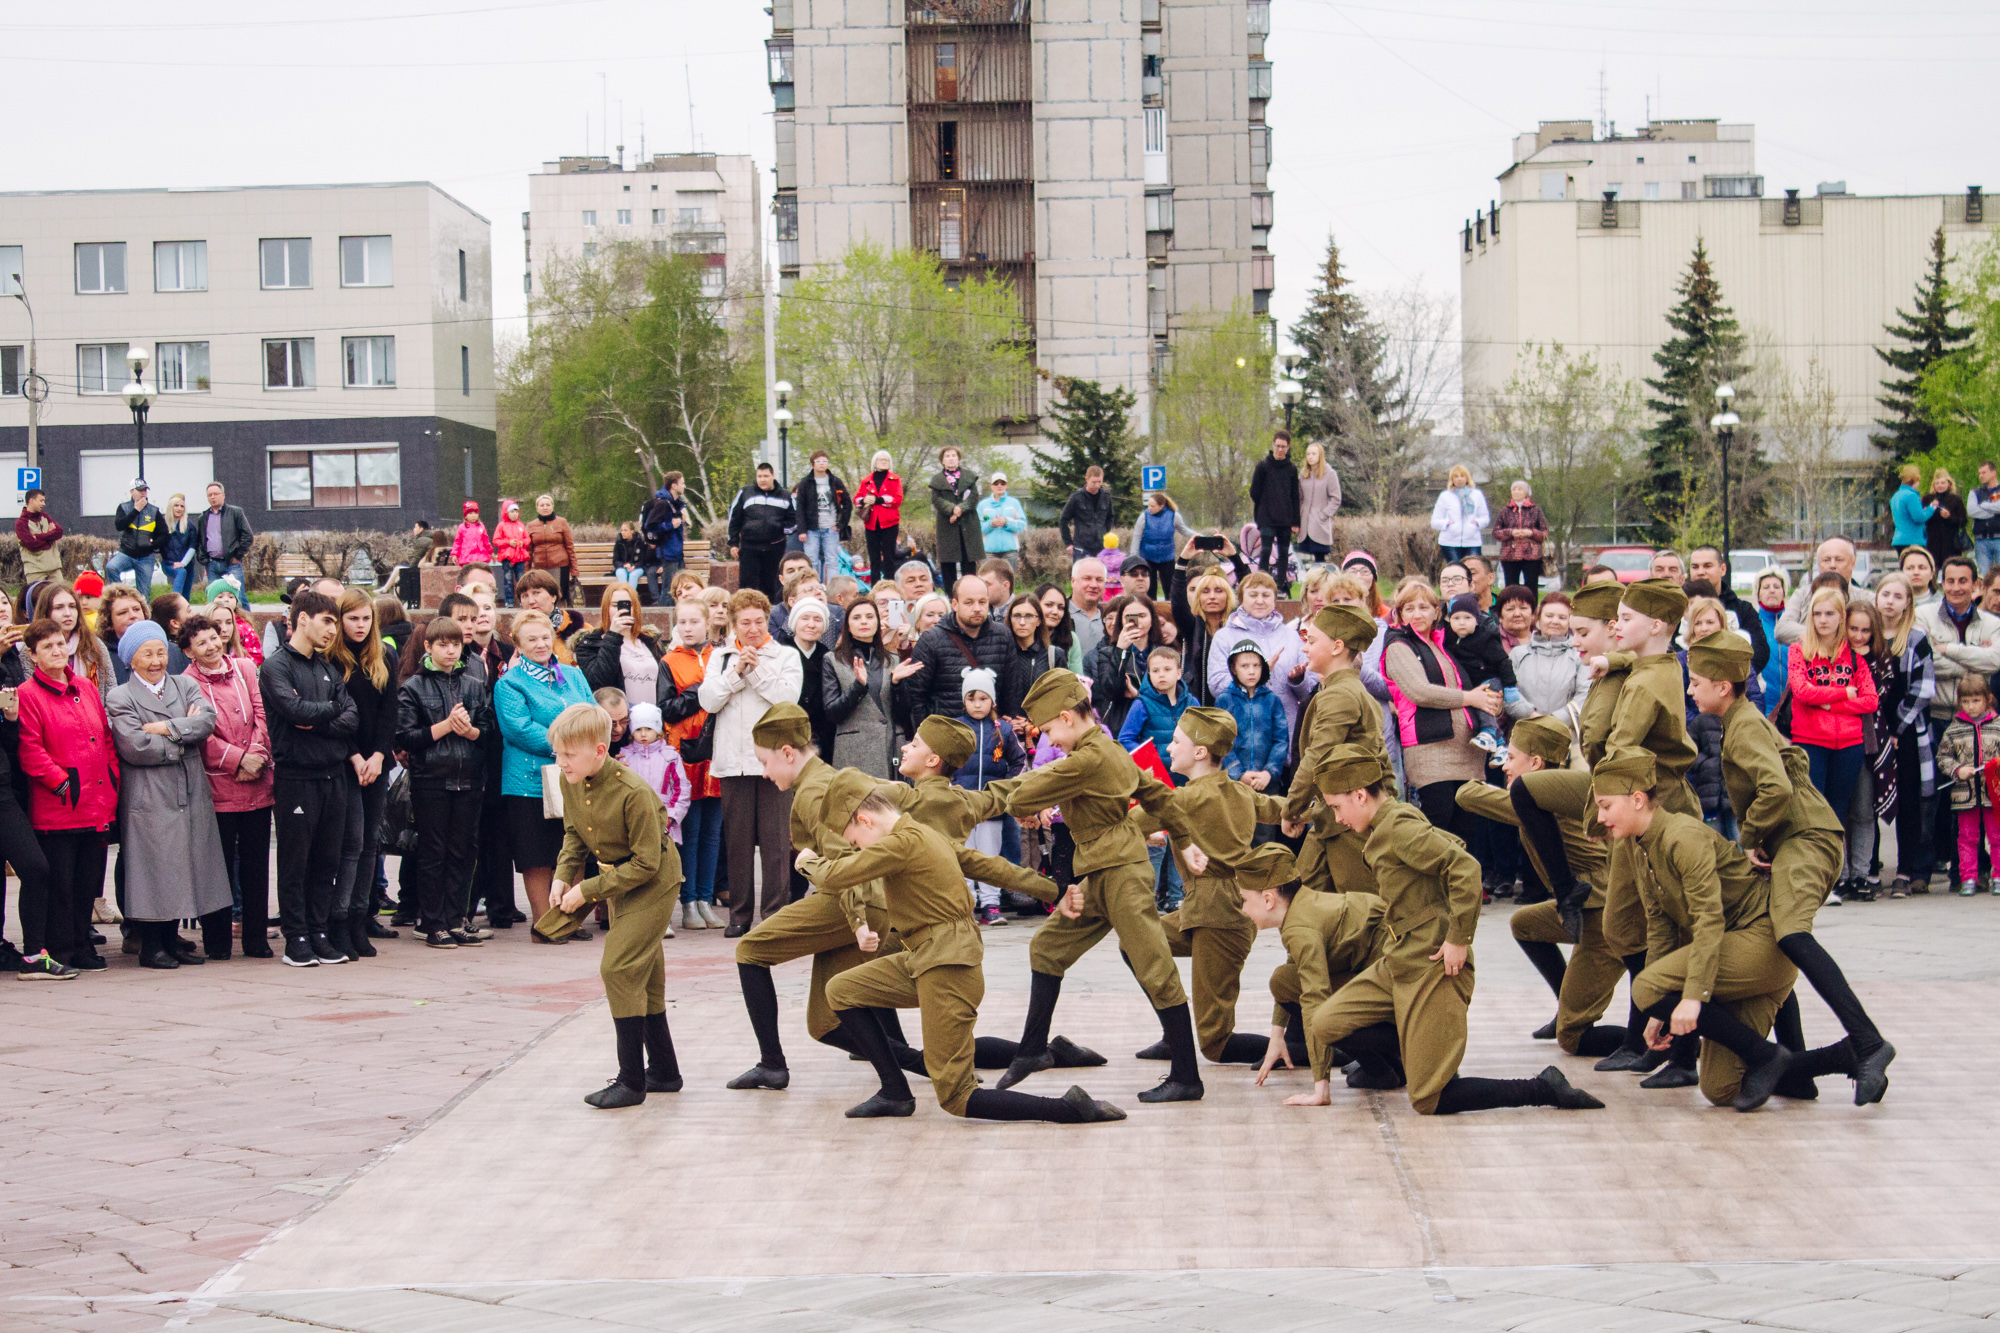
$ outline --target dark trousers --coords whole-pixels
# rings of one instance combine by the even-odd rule
[[[741,776],[720,778],[724,839],[729,870],[731,926],[747,929],[759,915],[754,909],[755,871],[760,858],[762,867],[762,918],[768,918],[788,903],[791,848],[789,825],[791,796],[762,777]]]
[[[340,784],[346,789],[346,807],[338,895],[330,910],[330,918],[336,920],[367,913],[373,889],[372,878],[380,846],[380,827],[389,783],[387,768],[373,783],[364,786],[351,777],[343,777]]]
[[[1418,806],[1429,822],[1438,828],[1470,841],[1469,830],[1470,818],[1455,801],[1456,790],[1464,784],[1459,779],[1430,783],[1417,789]]]
[[[21,885],[19,910],[25,924],[30,895],[39,895],[46,902],[47,863],[29,819],[16,800],[11,787],[0,783],[0,859],[12,865]],[[4,916],[4,895],[0,895],[0,939],[5,939]],[[38,908],[46,923],[46,907]]]
[[[778,574],[784,551],[782,547],[765,550],[757,550],[741,546],[739,562],[739,589],[755,589],[762,592],[775,603],[779,600],[780,591]]]
[[[1287,526],[1270,531],[1259,526],[1259,532],[1262,539],[1258,568],[1272,575],[1278,584],[1281,598],[1289,596],[1290,581],[1289,576],[1290,547],[1292,539],[1291,531]]]
[[[236,866],[241,908],[241,938],[246,949],[264,945],[269,921],[270,875],[270,854],[273,807],[266,807],[256,810],[216,814],[225,863]],[[203,918],[204,947],[207,952],[227,952],[229,944],[228,918],[226,913],[219,924],[219,933],[212,933],[207,916]]]
[[[107,834],[96,829],[38,831],[36,837],[47,872],[40,878],[46,889],[32,901],[23,880],[22,909],[24,941],[22,953],[32,956],[46,950],[59,961],[89,950],[90,917],[94,901],[102,893],[108,854]]]
[[[1503,573],[1503,586],[1523,585],[1536,590],[1543,572],[1543,563],[1541,559],[1520,561],[1506,560],[1501,561]]]
[[[464,924],[464,886],[470,873],[477,837],[483,794],[477,789],[454,791],[413,788],[411,795],[418,839],[420,930],[427,933],[454,929]]]
[[[1934,784],[1934,794],[1930,801],[1929,827],[1932,868],[1947,867],[1956,872],[1957,825],[1955,812],[1951,809],[1950,794],[1951,781],[1940,773]],[[1929,723],[1932,729],[1932,755],[1936,755],[1949,720],[1932,717]],[[1966,877],[1977,876],[1975,866]],[[1959,882],[1959,877],[1954,873],[1953,882]]]
[[[657,561],[646,568],[646,573],[652,606],[663,607],[669,604],[669,594],[672,581],[684,566],[680,560]]]
[[[514,889],[514,874],[507,844],[505,807],[497,798],[489,802],[483,799],[479,809],[479,823],[472,897],[484,901],[489,921],[512,919],[523,915],[517,910]]]
[[[1933,872],[1934,856],[1927,823],[1929,798],[1923,796],[1918,741],[1914,728],[1897,737],[1897,803],[1893,818],[1897,848],[1897,873],[1923,883]]]
[[[276,774],[273,789],[277,841],[278,899],[282,931],[288,941],[325,933],[340,886],[343,845],[348,824],[347,787],[338,774],[323,776],[289,775],[281,771]]]
[[[871,587],[881,588],[894,578],[895,551],[900,529],[899,525],[885,528],[865,528],[866,544],[871,576]]]

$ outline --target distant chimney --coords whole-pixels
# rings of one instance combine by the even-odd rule
[[[1788,188],[1784,191],[1785,197],[1782,207],[1782,221],[1784,226],[1793,227],[1801,225],[1802,214],[1799,196],[1800,192],[1798,188]]]
[[[1969,224],[1983,224],[1983,200],[1982,187],[1978,185],[1967,186],[1965,205],[1965,221]]]
[[[1486,222],[1484,213],[1475,210],[1475,240],[1482,245],[1486,242]]]
[[[1605,229],[1616,229],[1619,225],[1617,195],[1616,191],[1606,190],[1603,194],[1603,200],[1600,210],[1600,228]]]
[[[1490,230],[1493,238],[1497,241],[1500,233],[1498,214],[1498,202],[1489,200],[1489,208]]]

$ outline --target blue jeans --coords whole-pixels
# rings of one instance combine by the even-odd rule
[[[157,562],[157,556],[148,556],[135,559],[121,552],[115,552],[108,558],[105,567],[105,576],[108,581],[118,579],[126,570],[135,571],[137,590],[150,600],[154,572]]]
[[[1168,849],[1164,847],[1148,846],[1148,856],[1154,872],[1156,904],[1163,912],[1176,910],[1182,903],[1183,889],[1176,862],[1167,855]],[[1159,874],[1165,865],[1165,880],[1163,885]]]
[[[840,541],[838,529],[809,529],[802,533],[802,549],[812,564],[822,584],[834,574],[839,572]]]
[[[1973,543],[1975,557],[1982,575],[2000,561],[2000,538],[1976,538]]]
[[[527,568],[526,562],[498,562],[499,588],[501,605],[510,606],[515,605],[514,591],[517,579],[523,575]]]
[[[661,608],[669,604],[670,587],[673,579],[682,569],[682,562],[678,560],[656,562],[650,566],[647,573],[652,605]]]
[[[614,571],[614,577],[632,588],[637,593],[643,581],[643,572],[636,567],[624,566]]]
[[[1856,784],[1865,758],[1863,748],[1859,743],[1841,748],[1832,748],[1810,744],[1800,745],[1807,755],[1811,780],[1845,824]]]
[[[684,877],[680,898],[683,904],[699,901],[713,903],[717,885],[716,881],[723,823],[720,797],[707,797],[692,801],[682,823],[682,856]]]
[[[191,598],[195,567],[191,560],[189,564],[176,568],[169,565],[164,569],[170,588],[184,598]]]
[[[212,582],[225,576],[233,578],[239,591],[244,589],[243,567],[240,561],[219,560],[203,557],[200,562],[204,567],[207,581]]]

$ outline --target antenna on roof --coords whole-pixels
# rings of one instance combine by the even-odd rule
[[[688,103],[689,133],[689,150],[699,152],[699,140],[695,125],[695,108],[691,84],[691,73],[688,64],[684,62],[684,77],[686,84]]]
[[[623,171],[624,135],[623,104],[621,99],[616,103],[619,107],[619,119],[620,127],[616,149],[619,170]]]
[[[1605,65],[1601,60],[1598,92],[1599,96],[1598,122],[1600,136],[1608,138],[1610,135]]]

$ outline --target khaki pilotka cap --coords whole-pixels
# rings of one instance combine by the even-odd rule
[[[799,705],[792,703],[779,703],[768,708],[754,725],[752,731],[753,745],[764,749],[776,750],[788,745],[796,749],[803,749],[811,744],[811,725],[807,714]]]
[[[1542,759],[1551,768],[1566,768],[1569,763],[1573,738],[1568,726],[1556,718],[1548,715],[1537,715],[1515,722],[1509,737],[1509,745]]]
[[[1622,585],[1607,581],[1592,584],[1578,591],[1572,598],[1572,613],[1588,618],[1607,622],[1615,620],[1623,593]]]
[[[828,784],[821,808],[821,823],[825,827],[843,832],[853,820],[860,804],[883,784],[871,776],[857,769],[843,767]]]
[[[1328,796],[1355,791],[1389,779],[1391,774],[1379,751],[1352,744],[1341,744],[1331,750],[1314,775],[1315,788]]]
[[[935,713],[918,726],[917,737],[938,756],[946,773],[952,773],[969,761],[977,745],[977,738],[971,728],[958,721]]]
[[[1652,754],[1642,751],[1633,751],[1600,761],[1593,770],[1592,794],[1617,796],[1651,791],[1655,785],[1656,766]]]
[[[1375,639],[1378,628],[1373,618],[1357,608],[1342,604],[1326,606],[1313,617],[1312,624],[1328,637],[1345,643],[1351,653],[1357,655],[1365,651]]]
[[[1731,631],[1723,630],[1705,637],[1689,647],[1687,662],[1689,673],[1709,679],[1731,683],[1743,683],[1749,676],[1753,661],[1753,650],[1747,638]]]
[[[1668,580],[1648,578],[1626,586],[1621,600],[1623,604],[1648,617],[1670,623],[1677,622],[1685,615],[1688,602],[1687,593],[1678,585]]]
[[[1038,727],[1045,727],[1065,709],[1076,709],[1089,705],[1089,692],[1075,673],[1063,668],[1052,668],[1039,676],[1024,698],[1023,709],[1028,721]]]
[[[1224,709],[1213,707],[1190,707],[1182,714],[1177,726],[1193,744],[1207,749],[1211,759],[1218,762],[1232,750],[1237,735],[1237,727],[1234,717]]]
[[[1299,877],[1293,855],[1281,844],[1274,842],[1255,847],[1234,873],[1234,883],[1239,890],[1254,891],[1274,890],[1298,881]]]

